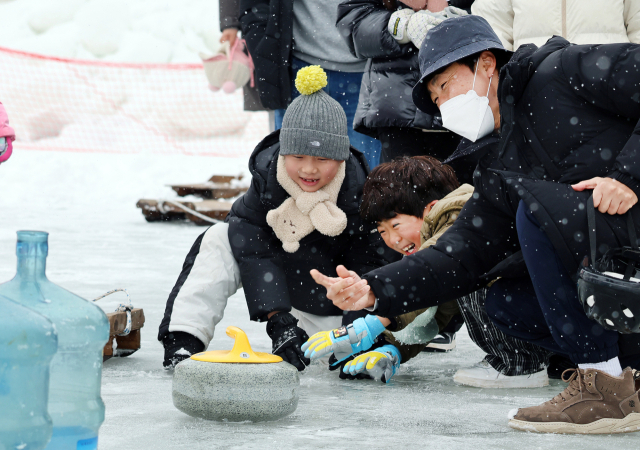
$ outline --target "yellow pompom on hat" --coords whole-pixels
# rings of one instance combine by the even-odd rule
[[[286,110],[280,132],[280,155],[307,155],[327,158],[337,160],[345,160],[349,158],[350,148],[346,115],[341,105],[321,89],[327,85],[327,75],[321,66],[305,66],[298,71],[295,82],[295,86],[301,95],[295,98]]]

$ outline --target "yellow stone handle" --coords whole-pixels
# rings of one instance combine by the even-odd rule
[[[191,356],[191,359],[205,362],[228,363],[277,363],[282,361],[281,357],[266,353],[258,352],[254,352],[251,347],[247,336],[245,332],[239,328],[234,326],[229,326],[226,330],[226,334],[235,340],[232,350],[217,350],[199,353]]]
[[[249,342],[248,337],[244,331],[237,327],[233,326],[229,326],[226,330],[226,334],[230,337],[236,340],[230,353],[234,357],[242,357],[246,359],[248,354],[249,358],[257,356],[253,351]],[[245,353],[245,355],[241,354]]]

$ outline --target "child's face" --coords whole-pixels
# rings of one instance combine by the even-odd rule
[[[419,250],[421,241],[420,236],[420,230],[423,223],[423,219],[410,215],[402,214],[398,214],[393,218],[384,220],[378,223],[377,229],[386,245],[396,251],[406,255],[412,254]]]
[[[424,217],[426,217],[438,200],[434,200],[425,207],[422,218],[417,217],[412,215],[398,214],[393,218],[384,220],[378,223],[377,229],[386,245],[391,248],[405,255],[409,255],[419,251],[421,244],[421,238],[420,233],[423,223]]]
[[[300,186],[303,191],[308,192],[313,192],[317,191],[331,182],[336,175],[342,161],[305,155],[285,155],[285,166],[288,176]]]

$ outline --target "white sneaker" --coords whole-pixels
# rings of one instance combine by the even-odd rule
[[[484,360],[469,368],[458,370],[453,378],[454,382],[464,385],[482,388],[535,388],[549,385],[549,380],[546,369],[540,371],[529,375],[507,376],[502,374],[494,369],[486,360]]]

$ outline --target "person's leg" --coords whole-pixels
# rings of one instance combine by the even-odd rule
[[[516,217],[516,226],[525,262],[532,280],[537,299],[551,335],[560,349],[560,353],[566,354],[577,364],[599,363],[618,357],[618,332],[607,330],[587,317],[579,300],[576,285],[564,267],[552,244],[527,206],[521,200]]]
[[[463,315],[472,341],[488,354],[484,359],[497,371],[506,376],[512,376],[527,375],[540,372],[547,365],[550,352],[536,345],[509,336],[498,329],[488,316],[485,305],[487,289],[481,289],[458,300]]]
[[[562,353],[568,354],[580,367],[566,372],[563,377],[569,384],[565,390],[551,400],[540,405],[516,410],[510,414],[509,426],[520,430],[557,433],[605,434],[640,430],[640,400],[638,396],[638,385],[631,370],[622,371],[618,359],[618,333],[606,330],[587,318],[579,302],[576,286],[561,262],[553,246],[526,205],[521,201],[516,216],[516,226],[525,262],[532,280],[539,308],[546,325],[545,333],[551,337]]]
[[[381,144],[378,140],[357,132],[353,130],[353,123],[359,100],[360,87],[363,73],[359,72],[354,73],[325,70],[328,78],[328,84],[325,90],[329,95],[340,103],[346,113],[348,129],[348,134],[351,145],[364,154],[370,169],[372,169],[379,164]]]
[[[550,333],[530,279],[503,279],[495,281],[488,292],[485,302],[485,309],[489,318],[500,331],[514,339],[525,341],[555,353],[563,354],[562,350]]]
[[[184,332],[196,337],[204,344],[205,348],[213,338],[215,327],[221,320],[228,300],[241,286],[240,270],[231,250],[228,235],[228,223],[215,224],[198,237],[187,256],[177,281],[168,298],[164,317],[159,330],[159,340],[171,332]]]
[[[342,323],[342,315],[334,316],[319,316],[308,313],[292,308],[291,313],[298,321],[298,327],[302,328],[309,336],[311,336],[318,332],[336,329],[340,327]]]

